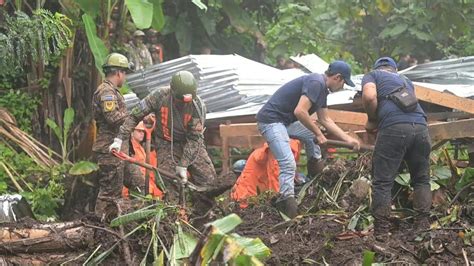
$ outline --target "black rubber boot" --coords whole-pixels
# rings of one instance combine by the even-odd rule
[[[378,207],[372,209],[372,214],[374,218],[374,236],[377,241],[379,241],[383,242],[388,240],[391,234],[390,233],[391,224],[390,219],[390,206],[376,206]]]
[[[310,178],[314,177],[322,172],[324,168],[325,164],[324,160],[321,157],[320,159],[314,158],[310,158],[307,163],[307,171],[308,175]]]
[[[297,203],[294,197],[289,197],[283,200],[279,201],[278,200],[275,204],[277,209],[291,219],[295,218],[297,215],[298,208]]]
[[[429,229],[430,225],[429,217],[430,215],[430,210],[432,202],[432,195],[430,187],[421,187],[414,189],[414,196],[413,205],[416,215],[414,221],[414,231],[418,232]]]

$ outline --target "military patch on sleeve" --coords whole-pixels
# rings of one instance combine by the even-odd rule
[[[110,101],[105,101],[103,102],[104,110],[105,112],[109,112],[114,110],[115,108],[116,101],[112,100],[108,100]]]
[[[101,97],[101,101],[115,101],[116,99],[117,98],[113,95],[106,95]]]

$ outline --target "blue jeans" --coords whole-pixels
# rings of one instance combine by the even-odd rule
[[[315,136],[314,133],[304,126],[300,121],[296,121],[288,126],[287,129],[290,138],[297,139],[301,141],[304,145],[308,162],[310,158],[322,159],[320,158],[322,157],[320,147],[314,141]]]
[[[258,129],[267,142],[271,151],[278,163],[279,167],[279,176],[280,196],[278,201],[280,201],[290,197],[294,197],[294,178],[296,171],[296,163],[289,142],[289,137],[286,126],[282,123],[272,123],[268,124],[264,123],[258,123]]]

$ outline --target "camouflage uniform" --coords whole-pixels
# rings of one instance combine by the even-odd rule
[[[123,139],[130,134],[136,125],[147,115],[154,112],[156,116],[156,127],[153,132],[157,147],[158,167],[166,171],[174,172],[177,165],[187,168],[191,175],[191,179],[197,184],[202,185],[212,183],[216,176],[216,171],[208,154],[205,147],[203,132],[203,128],[206,110],[204,104],[200,98],[194,99],[192,103],[188,103],[176,102],[171,95],[169,86],[157,90],[142,100],[138,105],[134,107],[130,115],[121,127],[118,138]]]
[[[124,163],[119,159],[109,153],[109,147],[113,141],[126,117],[127,113],[124,99],[117,88],[110,82],[106,80],[97,88],[93,96],[93,113],[97,128],[97,137],[93,146],[94,156],[99,168],[98,180],[99,186],[99,192],[96,204],[95,211],[98,216],[104,216],[114,215],[115,207],[114,200],[121,198],[122,187],[124,183],[128,187],[136,190],[144,187],[144,178],[138,166]],[[123,141],[122,150],[128,150],[128,141]]]
[[[132,63],[133,61],[135,68],[135,70],[140,70],[145,68],[153,64],[153,60],[151,55],[146,45],[142,43],[143,44],[136,45],[132,42],[129,43],[128,55],[128,59],[129,57]]]

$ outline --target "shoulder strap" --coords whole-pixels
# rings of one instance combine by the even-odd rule
[[[198,96],[196,96],[196,99],[193,99],[193,104],[201,120],[202,125],[204,126],[205,121],[206,109],[203,103],[201,98]],[[199,105],[198,103],[199,100]]]

